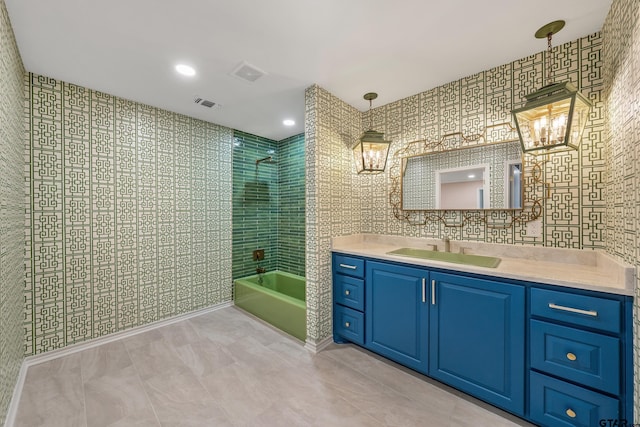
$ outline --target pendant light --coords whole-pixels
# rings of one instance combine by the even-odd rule
[[[372,119],[371,108],[372,100],[377,98],[378,94],[370,92],[364,95],[364,99],[369,101],[369,111],[370,123],[369,128],[360,138],[357,144],[353,147],[353,151],[356,168],[358,174],[364,173],[373,174],[384,172],[386,165],[390,141],[384,140],[384,135],[383,133],[372,130]]]
[[[533,154],[542,154],[563,151],[570,149],[578,149],[582,136],[592,105],[590,101],[580,93],[574,85],[569,82],[553,83],[551,73],[552,47],[551,43],[552,37],[564,27],[565,21],[560,20],[548,24],[540,28],[535,34],[536,38],[547,38],[548,43],[547,58],[547,85],[537,91],[525,96],[526,100],[524,107],[512,111],[523,150]]]

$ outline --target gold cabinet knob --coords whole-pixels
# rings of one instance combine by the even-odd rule
[[[350,327],[350,322],[345,322],[345,327],[348,328]]]
[[[567,409],[566,411],[566,415],[571,418],[575,418],[576,417],[576,413],[571,409]]]
[[[568,360],[573,361],[574,361],[578,358],[577,357],[574,353],[568,352],[566,356]]]
[[[350,295],[350,291],[349,290],[345,290],[345,295],[348,295],[346,296]]]

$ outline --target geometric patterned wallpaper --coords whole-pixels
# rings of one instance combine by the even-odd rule
[[[265,249],[265,258],[259,265],[269,271],[278,270],[304,276],[305,272],[304,253],[305,249],[304,222],[305,187],[304,154],[304,134],[296,135],[280,141],[272,140],[236,130],[234,134],[233,163],[233,279],[256,274],[257,263],[252,259],[252,250],[259,248]],[[269,156],[273,157],[271,162],[263,162],[257,166],[255,161]]]
[[[32,232],[27,243],[28,262],[25,294],[24,354],[36,354],[231,300],[231,219],[233,130],[42,76],[29,73],[25,77],[29,100],[26,116],[28,123],[29,198],[31,207],[26,216]]]
[[[331,335],[332,326],[331,315],[332,306],[331,267],[331,237],[360,233],[362,222],[362,210],[369,209],[367,201],[361,204],[360,191],[360,184],[371,179],[376,180],[378,175],[364,177],[357,174],[353,165],[351,148],[362,132],[362,116],[361,112],[314,84],[305,91],[306,195],[306,290],[307,312],[307,342],[318,344]]]
[[[15,386],[19,370],[24,357],[23,344],[22,316],[24,277],[24,242],[25,238],[24,215],[26,207],[24,195],[24,126],[23,116],[24,102],[23,67],[9,20],[4,0],[0,0],[0,188],[0,425],[4,425],[7,411]]]
[[[551,198],[545,201],[543,213],[543,234],[541,238],[525,237],[526,226],[522,225],[501,229],[491,228],[481,223],[470,223],[461,228],[445,226],[438,222],[431,222],[423,226],[414,226],[395,218],[388,197],[389,191],[380,191],[380,187],[390,189],[390,171],[364,182],[362,198],[372,201],[367,208],[363,222],[363,232],[422,237],[440,237],[446,234],[455,239],[512,244],[523,244],[578,248],[604,248],[604,225],[603,180],[604,166],[602,136],[604,121],[602,96],[603,84],[601,74],[602,60],[601,55],[602,37],[597,33],[553,48],[551,63],[555,82],[571,81],[594,105],[584,136],[580,150],[547,156],[538,156],[538,160],[544,161],[542,180],[551,184]],[[363,123],[370,123],[369,114],[373,115],[373,128],[384,133],[386,138],[391,140],[390,156],[409,142],[419,140],[438,141],[446,134],[458,132],[468,135],[481,133],[485,127],[511,121],[511,110],[524,104],[525,95],[547,84],[542,79],[547,59],[546,51],[469,76],[374,109],[363,114]]]
[[[602,30],[604,42],[603,50],[604,66],[603,74],[605,90],[604,96],[607,120],[604,135],[607,163],[605,187],[606,217],[606,250],[640,269],[640,163],[640,118],[638,114],[640,95],[640,3],[635,0],[614,0]],[[640,423],[640,282],[636,282],[634,319],[635,391],[634,423]]]
[[[522,244],[577,248],[604,248],[605,225],[604,176],[606,168],[603,145],[604,117],[602,66],[602,38],[599,32],[553,48],[552,59],[542,52],[446,84],[362,113],[317,86],[310,87],[306,94],[307,192],[307,311],[308,337],[320,342],[331,335],[331,305],[327,299],[331,291],[329,246],[331,237],[355,233],[367,233],[439,238],[446,234],[455,239],[511,244]],[[491,228],[482,223],[469,223],[460,228],[446,227],[439,222],[429,222],[423,226],[415,226],[395,218],[389,198],[391,187],[390,168],[378,175],[357,175],[352,164],[350,148],[369,124],[391,141],[390,156],[410,142],[418,140],[437,141],[445,134],[461,132],[465,135],[480,134],[485,127],[511,121],[511,110],[524,104],[525,95],[543,87],[543,70],[550,59],[555,81],[571,81],[594,105],[583,139],[580,150],[538,157],[543,163],[542,180],[551,184],[551,197],[544,202],[542,215],[543,231],[541,238],[526,237],[524,224],[505,228]]]

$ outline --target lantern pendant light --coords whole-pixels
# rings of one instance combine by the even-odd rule
[[[377,93],[368,93],[364,95],[364,99],[369,101],[369,111],[370,121],[369,130],[365,131],[357,143],[353,148],[354,159],[356,167],[357,173],[375,174],[384,172],[386,165],[390,143],[390,141],[384,139],[383,133],[372,130],[372,123],[371,106],[372,100],[377,98]]]
[[[524,107],[512,111],[518,133],[524,152],[535,154],[543,154],[564,151],[570,149],[578,149],[582,136],[592,105],[590,101],[580,93],[574,85],[568,82],[558,83],[553,83],[551,75],[551,38],[565,26],[565,21],[555,21],[540,28],[534,35],[538,38],[547,38],[548,43],[547,58],[547,85],[537,91],[525,96],[526,100]]]

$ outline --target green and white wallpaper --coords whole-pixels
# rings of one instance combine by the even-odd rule
[[[455,239],[512,244],[525,244],[577,248],[603,248],[604,231],[603,176],[604,170],[602,133],[604,126],[601,68],[602,36],[598,33],[553,48],[551,64],[555,81],[572,81],[595,106],[580,150],[539,158],[543,165],[543,180],[552,186],[551,198],[545,202],[543,220],[544,230],[542,238],[527,237],[523,226],[495,229],[482,224],[472,223],[461,228],[447,227],[440,223],[430,223],[423,227],[417,227],[395,219],[388,198],[389,191],[380,191],[380,187],[390,189],[389,171],[372,179],[362,177],[363,199],[372,201],[363,214],[363,232],[422,237],[440,237],[446,234]],[[373,128],[385,133],[385,137],[392,140],[391,154],[414,140],[439,141],[445,134],[461,132],[465,135],[481,134],[486,127],[511,121],[511,110],[524,104],[526,95],[544,86],[543,72],[549,59],[543,51],[534,55],[479,73],[374,109],[364,114],[364,122],[369,123],[369,114],[373,115]],[[547,43],[541,43],[542,50]]]
[[[24,341],[26,354],[36,354],[231,300],[231,219],[233,130],[38,75],[27,74],[28,106],[29,198],[31,206],[26,218],[32,232],[26,246],[29,259],[24,297],[25,304]]]
[[[640,158],[640,118],[638,114],[638,103],[640,99],[640,3],[635,0],[614,0],[602,30],[604,38],[603,55],[605,65],[603,73],[605,92],[604,97],[607,118],[604,137],[607,162],[605,191],[606,213],[606,241],[607,251],[623,259],[637,268],[640,267],[640,168],[638,162]],[[634,328],[635,382],[635,423],[640,423],[640,279],[636,279]]]
[[[16,44],[4,1],[0,0],[0,240],[0,425],[4,425],[8,407],[12,396],[24,354],[23,347],[22,318],[24,271],[24,238],[25,234],[24,213],[26,208],[24,194],[24,138],[25,134],[23,125],[24,91],[23,81],[24,69]]]
[[[318,86],[314,85],[307,89],[305,94],[306,194],[306,287],[307,315],[307,341],[316,344],[330,336],[332,329],[331,313],[332,309],[331,237],[361,233],[361,212],[368,204],[361,204],[359,187],[360,177],[356,175],[352,159],[351,147],[361,131],[362,125],[361,115],[359,111]]]

